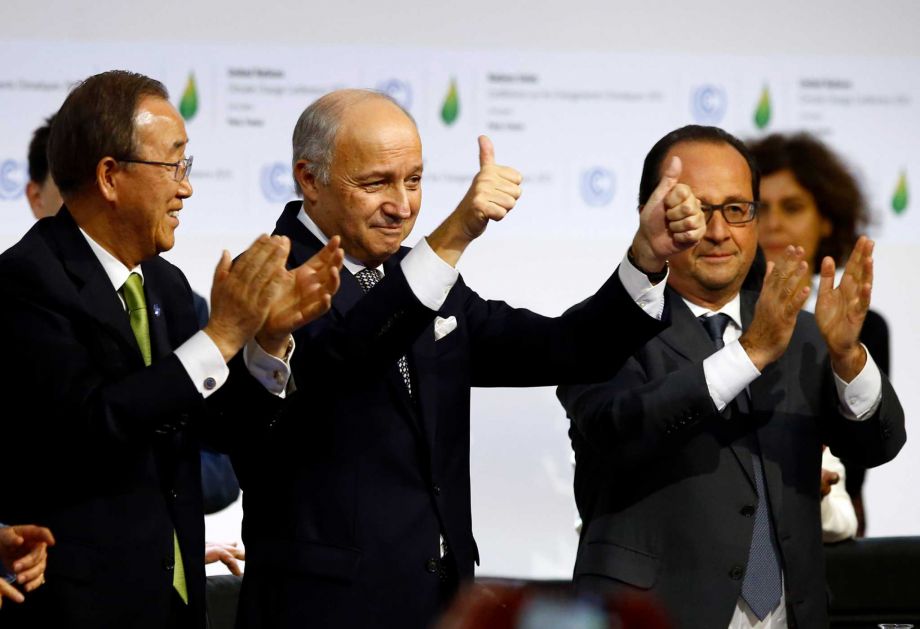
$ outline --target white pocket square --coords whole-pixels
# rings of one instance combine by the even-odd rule
[[[451,333],[457,326],[457,321],[454,315],[447,318],[436,317],[434,324],[434,331],[435,341],[437,341]]]

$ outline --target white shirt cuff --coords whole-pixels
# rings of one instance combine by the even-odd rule
[[[426,239],[422,238],[419,242],[403,259],[400,264],[408,284],[413,293],[420,302],[431,310],[436,311],[440,309],[459,276],[458,271],[439,257],[429,246]]]
[[[856,421],[865,420],[877,410],[881,402],[882,392],[881,374],[870,353],[866,350],[867,359],[863,370],[848,384],[834,372],[834,379],[840,404],[840,410],[844,417]]]
[[[761,374],[738,341],[732,341],[703,361],[704,375],[710,395],[718,411],[722,411],[732,400],[740,394]]]
[[[204,331],[199,331],[179,347],[174,352],[198,391],[205,399],[225,383],[229,375],[229,370],[220,351],[216,345]]]
[[[638,306],[650,316],[658,320],[662,318],[665,302],[664,293],[667,283],[667,277],[653,286],[647,276],[630,262],[626,254],[618,268],[619,278],[625,290]]]
[[[291,373],[289,363],[266,352],[255,339],[251,339],[244,348],[243,353],[244,362],[251,375],[271,393],[281,398],[285,397],[286,390]],[[291,337],[291,348],[286,357],[288,362],[293,352],[294,341]]]

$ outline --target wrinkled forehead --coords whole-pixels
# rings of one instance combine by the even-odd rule
[[[335,141],[337,149],[341,146],[356,150],[372,151],[400,147],[422,147],[417,128],[412,120],[397,106],[385,99],[369,98],[354,104],[342,115]]]

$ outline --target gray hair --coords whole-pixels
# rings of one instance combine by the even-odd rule
[[[390,102],[406,115],[412,123],[416,124],[411,114],[389,95],[379,91],[364,89],[344,89],[331,92],[321,97],[308,106],[302,113],[295,126],[292,137],[292,171],[299,160],[305,160],[308,171],[322,184],[328,184],[330,180],[330,170],[334,155],[335,141],[342,117],[348,107],[368,99],[379,99]],[[299,185],[295,178],[295,190],[302,195]]]

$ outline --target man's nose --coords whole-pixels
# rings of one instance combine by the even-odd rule
[[[402,185],[396,185],[391,188],[391,192],[387,201],[384,207],[385,211],[390,215],[397,216],[402,219],[406,219],[410,217],[411,213],[411,209],[409,199],[409,191]]]
[[[185,177],[179,184],[177,196],[184,199],[190,197],[193,193],[193,189],[189,178]]]
[[[716,242],[720,242],[725,240],[730,237],[730,228],[721,211],[713,211],[710,216],[709,220],[707,224],[706,238]]]

